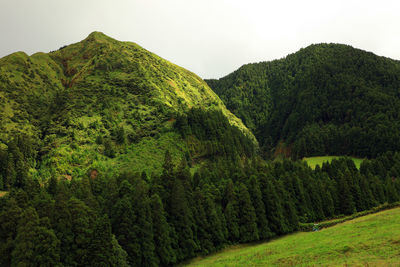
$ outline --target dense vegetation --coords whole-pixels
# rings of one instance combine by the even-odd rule
[[[214,267],[223,266],[398,266],[400,263],[400,258],[398,253],[400,244],[400,230],[399,226],[400,216],[400,208],[397,208],[370,215],[321,231],[309,233],[302,232],[294,234],[266,243],[255,245],[236,246],[227,249],[222,252],[205,258],[192,261],[188,266],[210,266]]]
[[[166,152],[161,175],[148,176],[144,173],[123,173],[119,176],[89,175],[82,180],[62,181],[52,178],[43,186],[28,176],[25,181],[15,183],[10,192],[0,199],[0,253],[1,265],[54,266],[85,266],[95,263],[111,266],[167,266],[195,256],[207,254],[230,244],[267,240],[272,237],[296,231],[300,223],[316,221],[365,210],[385,202],[392,203],[400,200],[400,153],[387,153],[374,160],[365,160],[358,171],[351,159],[344,158],[327,163],[313,170],[302,162],[285,161],[266,164],[261,161],[248,161],[242,166],[231,160],[219,160],[205,165],[192,175],[184,157],[179,166],[174,167],[170,153]]]
[[[279,153],[283,151],[294,159],[306,156],[335,155],[350,155],[362,157],[374,157],[386,151],[399,151],[400,144],[400,62],[379,56],[344,45],[332,44],[320,44],[310,46],[279,60],[245,65],[231,74],[218,80],[207,80],[208,84],[215,90],[231,111],[239,117],[255,134],[267,155],[274,149]],[[285,144],[282,150],[281,143]]]
[[[165,150],[169,150],[176,162],[190,151],[172,125],[177,115],[187,112],[191,108],[201,108],[205,111],[219,111],[228,119],[229,123],[237,127],[254,141],[254,137],[239,120],[226,109],[222,102],[203,80],[194,74],[167,61],[147,51],[134,43],[117,41],[98,32],[94,32],[81,42],[64,47],[59,50],[47,54],[39,53],[29,56],[21,52],[15,53],[0,59],[0,148],[4,150],[18,136],[28,137],[37,148],[37,154],[27,169],[38,179],[45,180],[53,176],[71,178],[84,177],[89,169],[95,168],[100,172],[107,172],[133,169],[160,172]]]
[[[227,110],[216,94],[197,76],[156,56],[133,43],[119,42],[100,33],[93,33],[83,41],[47,54],[39,53],[29,57],[22,52],[0,59],[0,253],[0,266],[170,266],[195,256],[211,253],[227,245],[265,240],[298,230],[300,225],[369,209],[386,202],[393,203],[400,200],[400,154],[396,137],[391,135],[397,131],[397,121],[393,120],[385,135],[373,132],[380,129],[371,118],[380,118],[372,107],[367,113],[365,103],[361,101],[357,115],[368,117],[368,129],[360,128],[362,133],[372,133],[374,143],[363,143],[366,152],[362,154],[358,144],[330,146],[321,133],[327,127],[340,135],[327,134],[332,142],[347,141],[340,127],[367,127],[360,118],[342,121],[333,113],[314,126],[315,118],[326,111],[313,110],[318,104],[295,105],[301,88],[319,88],[304,67],[297,78],[310,79],[310,86],[278,79],[288,68],[284,60],[269,63],[277,76],[267,76],[252,84],[253,91],[236,104],[241,116],[248,126],[257,132],[265,152],[282,140],[289,144],[294,156],[334,152],[338,154],[356,154],[376,157],[364,161],[358,170],[350,158],[339,158],[312,169],[303,161],[284,161],[267,162],[260,156],[258,142],[240,120]],[[397,118],[397,99],[394,95],[397,75],[384,76],[386,87],[379,87],[380,81],[358,89],[369,99],[374,100],[389,119]],[[386,72],[397,67],[396,63],[371,56],[381,62]],[[303,149],[301,145],[312,137],[306,131],[316,126],[314,140]],[[311,108],[310,113],[304,113],[304,120],[293,116],[291,111],[303,112],[303,108]],[[314,46],[323,56],[325,50],[333,46]],[[257,65],[248,65],[261,74],[265,71]],[[313,53],[303,58],[314,64]],[[380,105],[383,100],[393,104],[388,107]],[[220,83],[215,81],[209,83],[215,87]],[[390,135],[393,144],[384,139]],[[336,90],[347,92],[345,86]],[[294,77],[300,62],[292,72]],[[235,94],[241,90],[226,90]],[[232,101],[238,100],[233,94]]]

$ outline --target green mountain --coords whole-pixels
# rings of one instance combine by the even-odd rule
[[[279,60],[245,65],[234,72],[218,80],[207,80],[207,82],[226,104],[227,108],[239,117],[255,134],[266,154],[285,154],[294,158],[323,155],[350,155],[362,157],[373,157],[385,151],[399,151],[400,144],[400,61],[377,56],[372,53],[356,49],[350,46],[337,44],[318,44],[310,46]]]
[[[150,172],[154,170],[160,171],[165,152],[169,150],[175,160],[185,157],[189,160],[208,158],[216,154],[206,149],[211,146],[222,146],[218,140],[224,140],[223,134],[211,136],[209,140],[200,140],[191,124],[182,125],[193,131],[184,135],[175,125],[176,118],[184,116],[186,120],[193,114],[203,114],[203,120],[197,122],[202,128],[212,130],[212,125],[204,126],[211,117],[220,116],[218,121],[234,135],[233,139],[254,140],[250,143],[256,146],[255,138],[239,119],[227,110],[223,103],[201,78],[187,70],[173,64],[131,42],[119,42],[99,32],[93,32],[84,40],[49,53],[39,53],[29,56],[22,52],[18,52],[0,59],[0,134],[1,148],[6,159],[10,154],[10,142],[28,142],[33,155],[22,154],[31,159],[26,161],[32,175],[45,179],[53,176],[78,177],[84,175],[91,169],[99,171],[117,172],[122,169]],[[3,176],[9,175],[4,168]],[[4,158],[5,167],[8,161]]]

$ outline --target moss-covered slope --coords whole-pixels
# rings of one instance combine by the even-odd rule
[[[119,42],[99,32],[93,32],[84,40],[47,54],[39,53],[29,56],[21,51],[0,59],[0,140],[4,149],[7,143],[17,135],[29,136],[37,146],[38,152],[36,165],[30,167],[33,174],[44,178],[52,176],[80,177],[92,168],[113,172],[123,169],[152,171],[160,168],[165,150],[169,150],[176,159],[190,154],[187,144],[173,126],[176,115],[185,113],[192,108],[200,108],[206,110],[217,110],[223,113],[229,122],[255,141],[253,136],[240,120],[227,110],[219,98],[200,77],[182,68],[167,61],[131,42]]]

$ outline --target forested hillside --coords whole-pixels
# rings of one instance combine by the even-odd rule
[[[267,155],[279,145],[279,150],[283,147],[292,158],[322,155],[350,155],[362,157],[375,157],[386,150],[399,151],[400,145],[400,62],[372,54],[346,45],[332,44],[319,44],[310,46],[279,60],[245,65],[236,71],[218,80],[207,80],[208,83],[223,100],[228,108],[241,119],[254,133]]]
[[[358,169],[351,158],[335,158],[312,169],[303,161],[288,160],[266,161],[260,154],[260,148],[252,132],[228,110],[220,99],[200,77],[153,54],[133,43],[117,41],[95,31],[81,42],[63,47],[56,51],[29,56],[19,52],[0,59],[0,189],[0,266],[172,266],[198,255],[205,255],[232,244],[262,241],[299,230],[303,224],[369,210],[382,204],[389,206],[400,200],[399,94],[399,63],[345,46],[331,45],[312,46],[282,60],[245,66],[230,76],[209,83],[224,99],[230,108],[254,131],[261,142],[264,155],[270,153],[277,144],[292,157],[328,153],[368,156]]]
[[[226,109],[223,103],[200,77],[159,57],[131,42],[120,42],[98,32],[94,32],[81,42],[63,47],[58,50],[47,54],[39,53],[29,56],[22,52],[15,53],[0,59],[0,147],[3,185],[8,188],[14,184],[22,172],[30,175],[43,182],[52,177],[71,179],[84,177],[90,170],[118,174],[120,170],[144,170],[149,173],[160,172],[165,150],[170,151],[176,164],[184,156],[189,161],[199,162],[212,156],[220,145],[219,141],[228,141],[232,138],[252,139],[251,144],[245,148],[254,152],[257,146],[254,136],[241,121]],[[219,120],[212,125],[206,125],[202,128],[215,137],[222,132],[215,133],[212,127],[233,128],[240,130],[227,131],[237,136],[226,136],[217,140],[204,142],[197,138],[196,132],[187,132],[184,138],[173,125],[177,117],[187,113],[192,108],[197,109],[196,114],[204,113],[198,124],[205,124],[208,117],[220,113]],[[237,153],[238,158],[246,155]],[[235,153],[229,155],[235,157]]]

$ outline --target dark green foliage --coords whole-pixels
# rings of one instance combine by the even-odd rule
[[[400,151],[400,96],[398,92],[400,85],[400,62],[382,57],[344,45],[334,44],[319,44],[310,46],[279,60],[245,65],[229,75],[218,80],[206,81],[226,104],[229,109],[240,118],[255,134],[267,155],[282,141],[291,146],[290,155],[295,158],[301,158],[305,156],[332,155],[355,155],[363,157],[375,157],[384,151]]]
[[[95,224],[94,224],[92,236],[90,242],[86,259],[85,258],[86,265],[105,266],[118,266],[118,261],[115,257],[113,249],[111,226],[108,217],[105,216],[97,218]]]
[[[348,176],[342,175],[344,174],[339,174],[338,186],[339,186],[338,190],[338,194],[341,195],[339,208],[341,213],[344,214],[348,215],[353,213],[357,210],[356,209],[353,199],[353,195],[351,194]]]
[[[189,146],[192,158],[201,157],[209,157],[213,158],[220,157],[230,158],[231,160],[235,160],[237,156],[244,156],[251,157],[255,155],[256,149],[255,145],[252,140],[236,127],[231,125],[228,120],[221,111],[216,110],[212,111],[208,111],[200,108],[191,108],[186,114],[178,115],[175,123],[175,127],[187,141],[193,142],[191,137],[195,136],[200,142],[197,146]]]
[[[127,196],[118,200],[112,209],[111,219],[112,223],[112,228],[118,242],[124,250],[129,254],[127,259],[129,264],[134,264],[135,260],[134,256],[140,248],[137,243],[133,243],[137,238],[134,231],[134,226],[132,223],[135,219],[135,215],[133,211],[131,202]]]
[[[263,193],[263,200],[265,204],[266,210],[267,219],[270,227],[273,233],[278,234],[282,234],[288,232],[284,216],[284,213],[281,201],[278,197],[275,186],[271,180],[264,176],[260,176],[260,181]]]
[[[51,177],[48,183],[47,192],[52,195],[55,196],[57,193],[57,188],[58,182],[56,178],[55,177]]]
[[[257,226],[257,217],[246,186],[241,182],[238,189],[238,198],[239,220],[239,224],[240,242],[247,242],[260,239],[259,238]]]
[[[126,267],[130,266],[129,265],[127,260],[127,256],[128,256],[126,252],[119,244],[117,240],[113,234],[112,239],[112,250],[113,256],[115,260],[115,266]]]
[[[257,224],[259,237],[262,241],[263,240],[267,239],[273,236],[273,234],[270,229],[268,223],[268,221],[266,215],[266,211],[264,203],[262,199],[262,195],[259,184],[258,180],[255,176],[251,176],[249,180],[248,190],[255,210],[255,212],[257,219]]]
[[[225,195],[224,199],[226,204],[224,209],[224,213],[226,221],[226,225],[228,232],[228,239],[232,242],[234,242],[238,240],[240,235],[239,226],[239,222],[238,205],[236,195],[234,190],[234,186],[232,180],[228,180],[228,181],[225,188]]]
[[[20,221],[18,225],[18,233],[15,240],[15,247],[12,253],[12,259],[11,266],[60,266],[59,241],[53,231],[45,226],[42,226],[36,212],[33,208],[28,208],[22,213]]]
[[[170,153],[166,152],[163,172],[160,176],[154,175],[150,179],[142,173],[124,173],[114,178],[105,179],[100,175],[90,180],[84,179],[65,182],[52,179],[45,188],[36,188],[28,183],[21,189],[13,189],[4,197],[0,199],[0,245],[1,265],[9,266],[32,262],[36,265],[85,266],[95,265],[114,266],[169,266],[199,254],[208,254],[229,244],[252,242],[295,231],[307,223],[365,210],[386,202],[392,203],[399,200],[400,186],[396,170],[400,164],[400,153],[386,153],[374,160],[368,160],[357,170],[349,159],[343,158],[333,161],[313,170],[303,163],[286,160],[268,163],[257,160],[246,160],[241,167],[226,160],[200,167],[194,176],[189,172],[185,157],[175,169]]]
[[[188,202],[183,184],[180,180],[176,179],[173,184],[170,196],[168,200],[167,211],[169,215],[169,220],[176,234],[176,238],[175,243],[177,247],[177,260],[182,260],[188,257],[193,257],[197,248],[197,245],[195,241],[193,232],[194,228],[194,224],[193,215]]]
[[[166,219],[166,215],[160,197],[155,193],[151,198],[151,208],[152,216],[153,232],[155,248],[155,252],[158,258],[158,264],[165,266],[172,264],[176,261],[175,253],[172,247],[171,233],[171,229]]]
[[[15,199],[11,198],[6,200],[0,214],[0,236],[1,240],[0,245],[0,265],[5,266],[10,266],[11,264],[12,258],[11,254],[14,249],[15,245],[14,239],[16,238],[17,234],[17,227],[21,217],[22,213],[22,209],[18,205]]]

